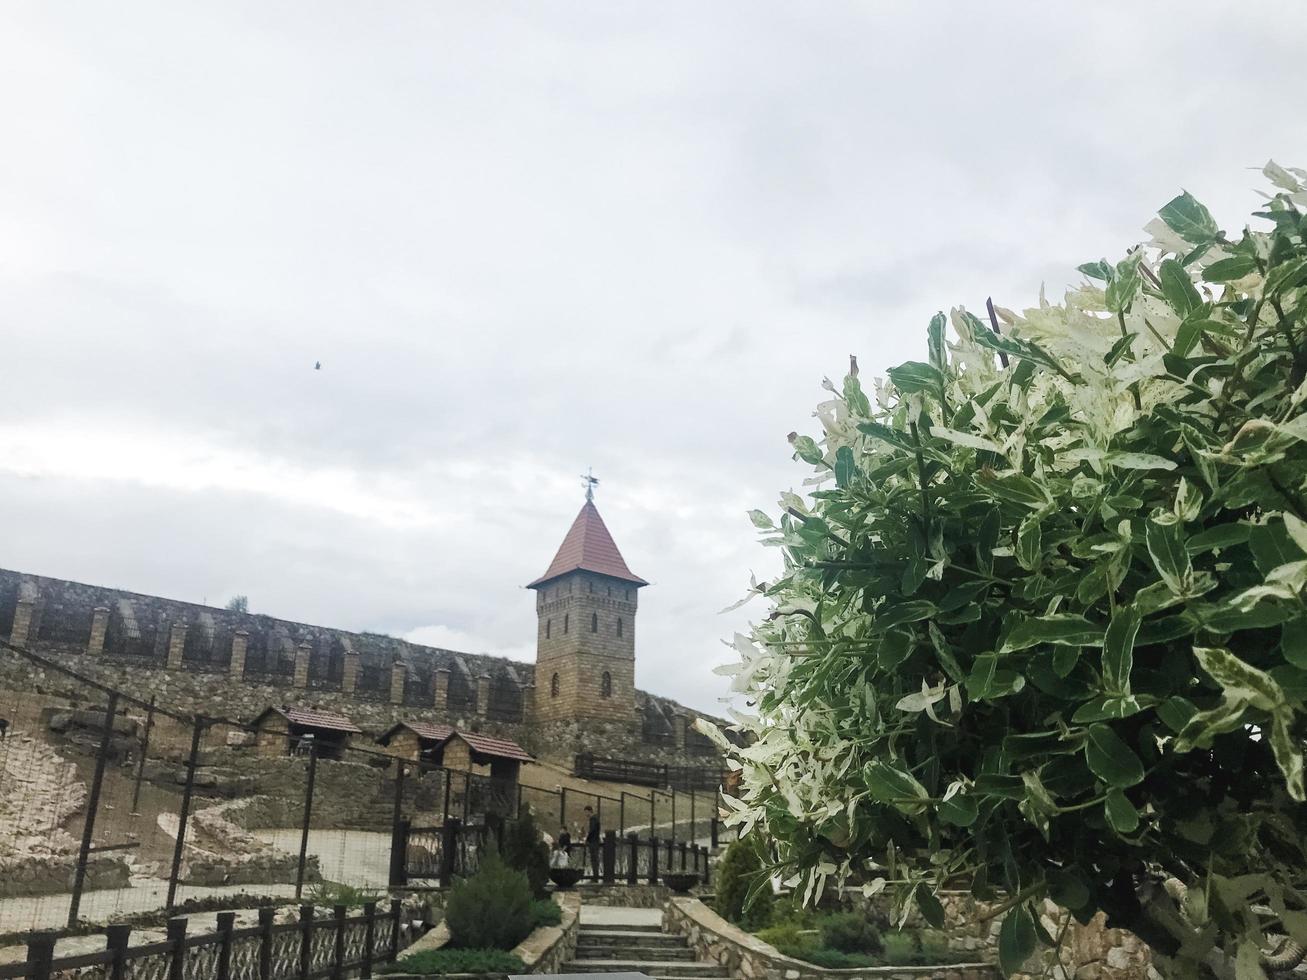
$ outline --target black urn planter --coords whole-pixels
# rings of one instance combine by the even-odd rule
[[[549,874],[551,881],[560,889],[569,889],[575,886],[583,876],[583,869],[577,868],[565,867],[550,869]]]
[[[662,875],[663,882],[674,892],[680,894],[688,893],[700,880],[699,874],[694,872],[670,872]]]

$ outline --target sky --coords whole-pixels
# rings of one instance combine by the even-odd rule
[[[254,612],[338,628],[381,631],[450,649],[534,658],[532,580],[544,570],[584,499],[580,474],[594,467],[598,506],[633,572],[647,579],[637,625],[637,685],[705,711],[721,711],[728,638],[762,607],[719,613],[779,567],[745,516],[806,479],[785,441],[791,429],[817,434],[811,411],[856,353],[865,376],[922,354],[929,315],[953,305],[1025,307],[1078,281],[1074,266],[1144,240],[1143,224],[1183,186],[1236,232],[1256,204],[1265,160],[1307,167],[1307,16],[1299,3],[896,3],[358,2],[64,3],[6,0],[0,17],[0,567],[217,605],[245,593]]]

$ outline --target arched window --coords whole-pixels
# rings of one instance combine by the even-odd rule
[[[607,593],[608,597],[612,597],[612,588],[610,584],[608,587],[607,585]]]
[[[559,696],[560,684],[560,678],[558,673],[554,673],[551,679],[550,692],[552,698],[556,698]]]
[[[617,635],[620,639],[623,635],[623,620],[619,617],[616,623],[616,629]]]
[[[565,614],[563,628],[564,635],[569,632],[569,628],[570,614]]]
[[[598,626],[598,620],[597,613],[592,613],[590,629],[592,633],[596,633]]]
[[[550,619],[546,621],[546,637],[547,639],[551,637],[551,632],[552,620]]]
[[[602,674],[601,687],[601,697],[609,699],[612,695],[612,678],[610,673],[606,671]]]
[[[594,594],[594,585],[593,581],[588,581],[588,589],[589,593]]]

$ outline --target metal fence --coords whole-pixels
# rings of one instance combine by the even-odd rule
[[[235,720],[192,716],[111,687],[22,648],[0,643],[0,789],[0,937],[181,908],[303,900],[331,906],[335,886],[348,886],[380,898],[397,883],[437,886],[476,869],[489,829],[530,809],[551,842],[568,833],[581,855],[591,816],[614,841],[611,876],[602,864],[598,877],[647,879],[651,867],[668,868],[666,845],[638,845],[648,854],[631,861],[626,833],[638,829],[640,841],[669,841],[674,864],[683,852],[691,870],[698,854],[716,841],[716,794],[584,790],[563,784],[545,787],[442,768],[361,746],[315,740],[310,749],[287,728],[266,722],[257,730]]]
[[[416,934],[419,924],[405,918],[400,900],[393,900],[388,911],[379,914],[376,902],[365,903],[360,913],[351,915],[346,905],[334,906],[330,919],[318,920],[314,905],[301,906],[298,921],[275,923],[276,909],[269,907],[257,909],[257,924],[238,928],[236,911],[218,912],[215,932],[188,936],[187,917],[169,919],[164,940],[131,946],[132,925],[110,925],[105,931],[105,949],[56,958],[56,934],[41,931],[29,939],[25,961],[0,965],[0,980],[49,980],[53,977],[156,980],[180,980],[191,977],[207,980],[343,980],[347,976],[372,977],[374,964],[390,961]]]

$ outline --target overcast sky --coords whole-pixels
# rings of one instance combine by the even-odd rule
[[[852,352],[870,374],[922,353],[929,314],[952,304],[1030,306],[1042,282],[1058,297],[1082,260],[1121,254],[1160,205],[1186,186],[1236,230],[1253,207],[1264,160],[1307,167],[1307,16],[1300,3],[616,3],[53,2],[5,0],[0,26],[0,566],[212,604],[245,592],[255,612],[342,628],[378,630],[464,651],[533,658],[534,606],[523,585],[544,570],[583,500],[579,474],[594,466],[600,509],[633,571],[647,579],[637,629],[637,683],[705,710],[720,709],[722,643],[750,614],[717,615],[777,560],[758,546],[745,512],[803,481],[784,436],[810,430],[823,376],[840,377]]]

